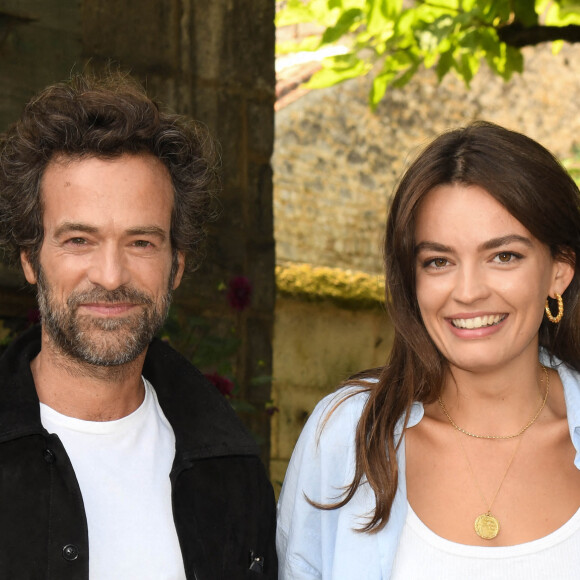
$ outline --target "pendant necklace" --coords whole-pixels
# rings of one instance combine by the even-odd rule
[[[475,531],[478,536],[483,539],[488,540],[494,539],[498,534],[500,530],[500,525],[498,519],[491,512],[492,507],[506,478],[508,472],[520,447],[523,437],[520,438],[508,463],[498,486],[490,502],[489,503],[482,490],[464,446],[459,433],[472,437],[480,439],[510,439],[522,436],[529,427],[534,424],[537,419],[544,408],[548,397],[549,389],[549,376],[546,367],[542,365],[545,377],[546,389],[544,397],[540,407],[530,421],[515,434],[505,436],[499,435],[480,435],[474,434],[463,429],[456,424],[451,417],[446,408],[440,396],[438,402],[444,414],[451,425],[457,432],[459,443],[469,468],[473,480],[484,503],[487,507],[486,512],[480,515],[475,519],[474,526]]]
[[[474,526],[475,532],[480,538],[488,540],[494,539],[498,534],[500,530],[500,525],[497,517],[491,513],[491,509],[507,475],[523,439],[523,436],[518,442],[504,472],[500,482],[492,498],[491,502],[488,502],[477,479],[471,463],[461,439],[458,439],[465,458],[467,462],[473,480],[484,503],[488,507],[485,513],[481,514],[475,519]]]

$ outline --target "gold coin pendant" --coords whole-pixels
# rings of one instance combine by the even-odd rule
[[[497,536],[500,528],[498,520],[489,512],[481,515],[476,518],[474,525],[476,534],[483,539],[490,540]]]

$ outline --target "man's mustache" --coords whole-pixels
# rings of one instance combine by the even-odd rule
[[[120,287],[114,290],[107,290],[98,286],[90,290],[79,292],[74,292],[67,298],[67,305],[71,308],[75,308],[82,304],[91,303],[104,303],[111,304],[128,302],[132,304],[136,304],[149,306],[153,304],[153,299],[146,294],[134,288],[128,287]]]

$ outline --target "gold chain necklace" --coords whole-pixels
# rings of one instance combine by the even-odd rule
[[[438,398],[439,405],[451,425],[458,433],[458,440],[472,477],[480,495],[487,508],[486,512],[480,515],[475,519],[474,526],[475,531],[478,536],[483,539],[490,540],[494,538],[498,535],[500,528],[498,519],[491,513],[491,509],[504,482],[518,450],[524,437],[519,440],[509,461],[494,495],[489,503],[483,492],[459,434],[460,433],[473,437],[481,439],[512,439],[524,434],[527,429],[535,422],[544,408],[546,403],[549,391],[549,375],[546,367],[542,365],[545,377],[546,385],[546,391],[541,406],[531,420],[515,434],[506,436],[482,435],[473,434],[459,427],[453,420],[449,414],[441,398]]]
[[[542,402],[539,408],[531,420],[522,427],[517,433],[510,435],[480,435],[472,433],[458,426],[450,415],[441,397],[438,398],[438,403],[449,422],[456,430],[471,437],[482,439],[510,439],[518,437],[524,433],[527,429],[533,425],[544,408],[549,394],[549,375],[546,367],[542,364],[542,368],[545,376],[546,388],[545,394]]]

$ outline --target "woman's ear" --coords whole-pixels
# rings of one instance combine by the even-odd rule
[[[20,253],[20,259],[22,267],[26,280],[31,284],[37,284],[37,276],[34,268],[29,258],[29,251],[21,250]]]
[[[554,259],[552,282],[549,295],[553,298],[556,293],[562,295],[569,285],[574,277],[576,256],[572,250],[567,250],[562,257]]]

